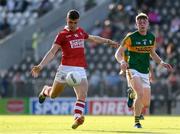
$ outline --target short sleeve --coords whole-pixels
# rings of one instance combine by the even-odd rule
[[[157,43],[155,35],[154,37],[153,44],[153,48],[157,48]]]
[[[59,32],[56,37],[54,41],[54,43],[60,45],[61,46],[63,44],[64,40],[64,35],[60,32]]]
[[[126,47],[124,48],[129,48],[131,44],[131,40],[130,37],[126,36],[123,40],[122,42],[122,46]]]

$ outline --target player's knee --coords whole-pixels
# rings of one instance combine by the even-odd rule
[[[143,92],[137,92],[137,98],[142,99],[143,99]]]

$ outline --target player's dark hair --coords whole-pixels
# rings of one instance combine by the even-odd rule
[[[70,10],[69,12],[68,10],[67,17],[68,18],[74,20],[79,19],[80,16],[78,11],[76,10]]]

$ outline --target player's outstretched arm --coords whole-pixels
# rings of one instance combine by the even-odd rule
[[[39,64],[34,66],[31,71],[31,73],[33,77],[37,77],[44,66],[48,64],[55,56],[60,47],[58,46],[60,45],[54,44],[53,44],[51,48],[46,54],[42,60]]]
[[[119,45],[118,42],[116,42],[112,40],[100,37],[100,36],[89,35],[89,39],[88,37],[87,41],[94,42],[98,44],[109,44],[111,47],[118,48]]]
[[[151,52],[151,56],[154,61],[162,66],[166,68],[170,71],[174,70],[173,69],[171,65],[163,61],[158,55],[155,51],[155,50],[154,48]]]

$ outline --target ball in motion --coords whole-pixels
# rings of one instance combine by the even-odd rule
[[[66,81],[69,86],[76,86],[80,84],[82,79],[82,78],[79,72],[73,71],[70,72],[69,71],[66,77]]]

